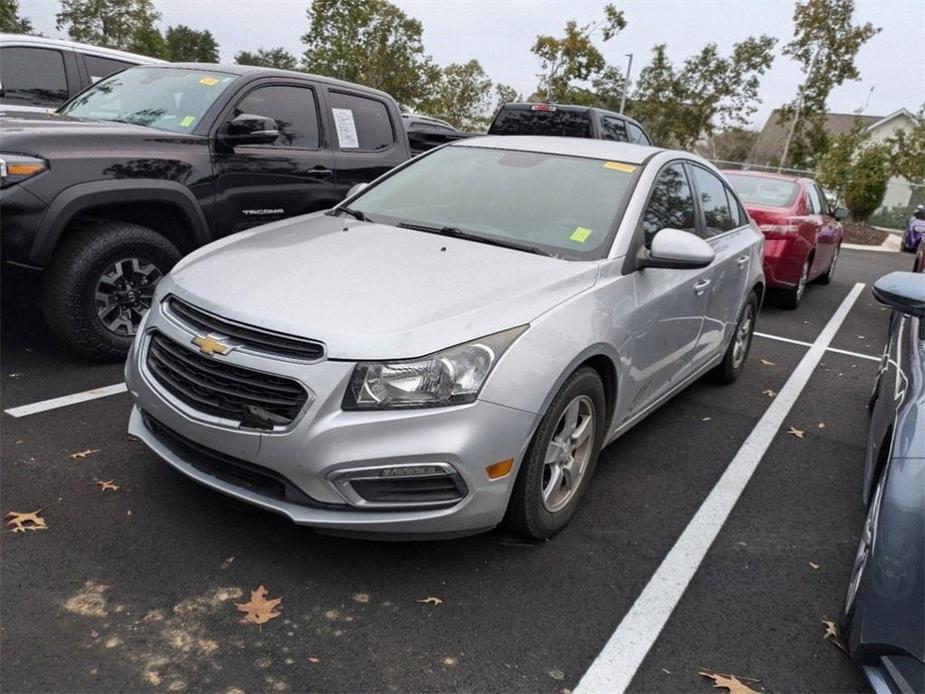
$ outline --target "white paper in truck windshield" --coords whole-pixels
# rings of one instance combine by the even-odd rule
[[[352,112],[350,109],[332,108],[333,115],[340,148],[344,149],[351,148],[359,148],[359,143],[356,128]]]

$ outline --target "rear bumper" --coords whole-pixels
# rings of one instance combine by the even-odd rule
[[[764,254],[764,272],[768,287],[777,288],[793,288],[798,283],[802,268],[807,256],[806,243],[798,235],[787,236],[778,236],[765,239]]]

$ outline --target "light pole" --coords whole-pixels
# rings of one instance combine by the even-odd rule
[[[630,78],[633,59],[633,53],[626,54],[628,61],[626,74],[623,91],[621,96],[620,113],[624,113],[627,93],[630,83]]]

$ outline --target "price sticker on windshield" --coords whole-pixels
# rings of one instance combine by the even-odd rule
[[[190,116],[188,115],[183,118],[180,122],[180,127],[184,127],[184,128],[192,126],[196,119],[194,116]]]
[[[206,77],[202,77],[199,81],[199,83],[208,86],[213,86],[217,84],[222,80],[214,77]]]
[[[603,164],[604,168],[618,171],[626,173],[633,173],[637,167],[632,165],[627,164],[620,162],[607,161]]]
[[[581,243],[585,243],[592,233],[591,229],[580,226],[576,227],[571,236],[571,240]]]

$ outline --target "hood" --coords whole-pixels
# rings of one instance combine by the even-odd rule
[[[573,262],[480,243],[384,225],[316,214],[250,230],[202,248],[181,262],[163,282],[158,294],[173,293],[196,306],[235,321],[324,342],[330,358],[353,360],[416,357],[532,321],[551,307],[594,285],[598,270],[597,262]]]

